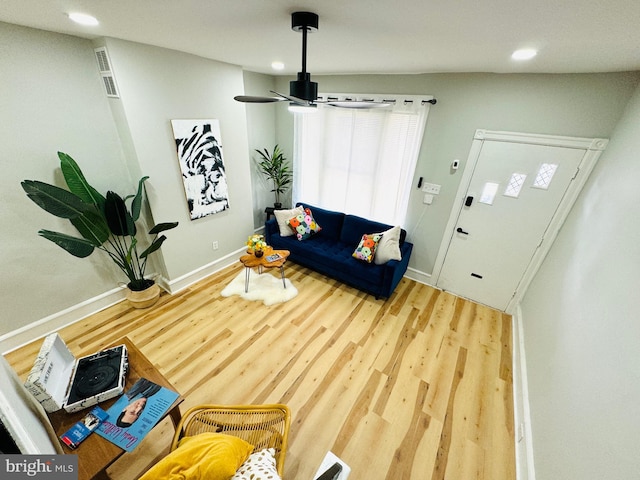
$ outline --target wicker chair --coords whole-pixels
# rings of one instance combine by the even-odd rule
[[[216,405],[198,405],[186,411],[177,427],[171,447],[171,451],[175,450],[181,438],[208,432],[215,432],[229,434],[241,438],[254,446],[254,452],[266,448],[275,448],[276,467],[279,474],[283,476],[284,465],[291,417],[289,408],[282,404],[273,404],[269,405],[234,405],[230,406]]]

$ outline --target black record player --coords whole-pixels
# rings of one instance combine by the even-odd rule
[[[75,404],[99,395],[103,395],[107,392],[119,389],[121,377],[123,372],[121,371],[123,355],[126,360],[126,347],[123,345],[116,347],[79,359],[77,365],[67,400],[67,405]],[[114,396],[122,392],[120,389]],[[91,406],[88,403],[84,406]]]
[[[69,412],[78,411],[119,395],[123,392],[128,366],[126,345],[120,345],[76,360],[58,335],[53,333],[46,338],[25,385],[49,413],[63,408]]]

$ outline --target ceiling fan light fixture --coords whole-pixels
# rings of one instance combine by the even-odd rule
[[[313,104],[303,105],[291,102],[288,107],[288,111],[294,113],[313,113],[317,112],[317,104]]]
[[[309,101],[315,101],[317,98],[318,86],[317,82],[311,82],[310,75],[308,72],[298,72],[297,76],[297,80],[290,82],[290,96],[300,98]]]

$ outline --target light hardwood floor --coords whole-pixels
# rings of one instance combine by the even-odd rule
[[[510,316],[404,278],[390,300],[379,300],[290,262],[284,269],[300,294],[289,302],[268,307],[236,297],[221,297],[220,292],[241,270],[241,264],[233,265],[173,296],[164,295],[154,308],[136,311],[123,302],[63,329],[59,333],[76,356],[93,352],[127,335],[186,398],[182,410],[201,403],[239,404],[250,403],[287,403],[293,415],[284,479],[311,480],[327,450],[333,451],[352,467],[351,479],[515,480],[512,378],[512,344]],[[169,419],[159,424],[135,451],[125,455],[107,471],[114,480],[133,479],[168,452],[173,430]],[[41,340],[6,355],[22,379],[26,376],[41,345]]]

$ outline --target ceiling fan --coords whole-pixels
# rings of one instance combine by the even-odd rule
[[[311,81],[310,73],[306,72],[307,48],[307,36],[309,32],[315,32],[318,28],[318,15],[310,12],[293,12],[291,16],[292,31],[302,32],[302,71],[297,73],[297,80],[291,81],[289,95],[271,91],[276,96],[249,96],[241,95],[233,97],[236,101],[247,103],[267,103],[289,101],[291,106],[314,108],[320,103],[342,108],[373,108],[391,106],[390,102],[379,102],[372,100],[356,100],[318,99],[317,88],[317,83]]]

